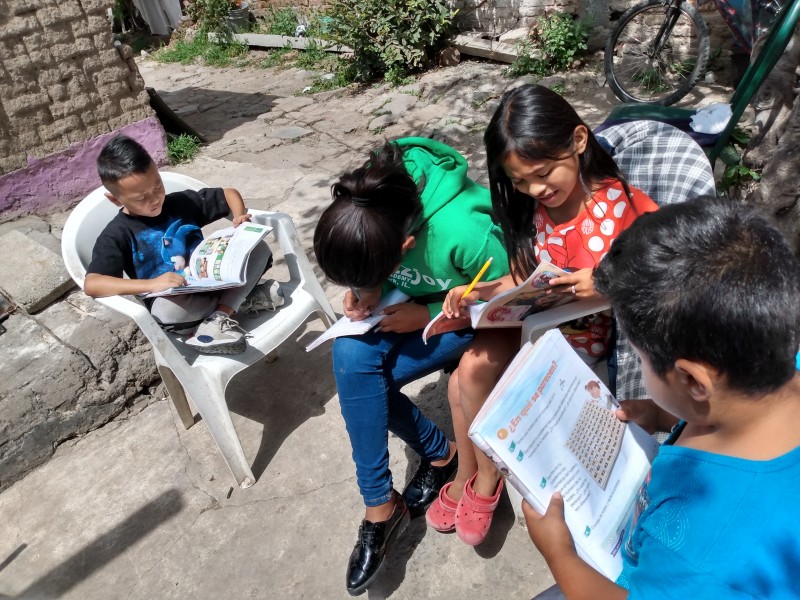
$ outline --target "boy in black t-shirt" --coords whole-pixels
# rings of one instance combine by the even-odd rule
[[[98,157],[98,171],[102,182],[107,189],[106,198],[122,209],[109,223],[97,239],[84,283],[84,293],[93,297],[156,292],[186,284],[181,273],[189,254],[203,238],[200,228],[230,213],[234,227],[251,220],[241,196],[234,188],[208,188],[197,191],[189,190],[167,194],[155,164],[144,148],[133,140],[124,136],[117,136],[107,143]],[[277,282],[269,280],[256,288],[261,277],[271,264],[271,251],[263,242],[253,250],[248,261],[245,286],[210,292],[158,297],[149,306],[152,315],[162,325],[176,331],[188,332],[200,323],[194,337],[186,342],[203,353],[234,354],[245,351],[244,334],[230,316],[238,310],[274,309],[284,303]]]

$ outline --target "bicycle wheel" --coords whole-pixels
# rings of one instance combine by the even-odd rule
[[[709,34],[705,22],[692,6],[685,1],[679,3],[679,12],[671,30],[667,27],[660,43],[656,46],[656,38],[668,15],[664,0],[648,0],[629,9],[621,16],[606,45],[604,67],[607,80],[614,94],[622,101],[668,105],[675,103],[690,91],[706,68],[710,50]]]

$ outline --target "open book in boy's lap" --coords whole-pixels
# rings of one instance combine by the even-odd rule
[[[172,261],[177,271],[182,273],[186,280],[186,285],[146,294],[146,298],[152,297],[203,292],[241,286],[245,284],[245,273],[250,253],[266,236],[273,228],[250,222],[245,222],[235,228],[229,227],[216,231],[197,245],[187,260],[185,256],[176,254]]]
[[[497,295],[488,302],[473,304],[468,307],[469,314],[458,318],[448,318],[442,313],[433,318],[423,332],[423,338],[426,342],[432,336],[468,327],[479,328],[499,328],[520,327],[524,319],[530,315],[539,312],[574,301],[576,297],[571,293],[571,286],[551,286],[549,282],[556,277],[567,275],[567,272],[548,262],[541,262],[529,278],[517,287]]]

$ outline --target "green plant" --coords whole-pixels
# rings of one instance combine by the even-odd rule
[[[393,67],[386,71],[384,77],[385,81],[392,87],[398,87],[406,85],[409,85],[414,82],[414,77],[407,72],[405,68],[399,67]]]
[[[221,44],[209,41],[207,37],[198,34],[191,41],[177,40],[168,46],[157,51],[153,56],[160,62],[172,63],[191,64],[198,58],[202,57],[205,63],[211,66],[223,67],[231,64],[232,60],[242,56],[247,53],[248,47],[244,44],[231,41],[225,44]]]
[[[745,165],[741,164],[741,156],[737,147],[742,149],[746,147],[750,140],[749,136],[737,126],[731,134],[728,143],[723,149],[719,157],[725,165],[721,178],[717,182],[717,191],[722,196],[728,196],[732,188],[737,187],[749,181],[758,181],[762,178],[760,172]]]
[[[721,196],[728,196],[730,192],[731,188],[739,186],[749,181],[759,181],[761,178],[759,171],[750,168],[745,165],[739,164],[726,166],[720,179],[717,183],[717,190]]]
[[[232,42],[228,44],[222,44],[210,43],[207,48],[203,56],[205,63],[210,66],[223,67],[231,64],[234,59],[242,57],[248,52],[248,45],[236,42]]]
[[[197,137],[184,133],[179,135],[169,134],[167,148],[169,160],[174,165],[192,160],[198,154],[200,147],[200,143]]]
[[[644,89],[651,93],[657,93],[665,91],[668,87],[667,83],[657,68],[653,67],[649,67],[642,70],[642,71],[631,76],[631,79],[640,83]]]
[[[311,92],[314,93],[344,87],[354,82],[354,75],[350,62],[343,59],[337,58],[333,64],[331,70],[333,76],[327,75],[317,77],[312,83],[312,87]]]
[[[151,47],[151,42],[143,35],[137,35],[133,37],[130,43],[133,53],[137,55],[141,54],[141,51]]]
[[[587,48],[588,24],[584,21],[574,18],[569,14],[557,12],[537,17],[531,30],[530,36],[521,39],[515,46],[517,57],[508,68],[507,75],[514,77],[530,73],[542,77],[571,68],[573,61]]]
[[[384,74],[393,82],[399,82],[409,73],[420,69],[431,61],[443,38],[449,30],[455,12],[448,5],[447,0],[332,0],[325,24],[326,35],[335,42],[348,46],[354,50],[353,68],[357,80],[366,81]]]
[[[298,56],[297,61],[297,66],[306,69],[325,68],[326,63],[330,64],[335,61],[335,57],[330,57],[317,43],[314,38],[307,38],[306,43],[306,47]]]
[[[186,8],[187,13],[194,22],[198,25],[199,35],[206,38],[209,33],[215,34],[215,42],[222,44],[231,43],[232,33],[226,22],[226,18],[230,13],[231,9],[240,7],[241,0],[193,0]]]
[[[203,55],[206,50],[208,43],[205,39],[200,39],[199,36],[189,42],[180,39],[154,53],[154,58],[160,62],[173,63],[190,64],[197,58]]]
[[[514,44],[514,49],[517,56],[507,68],[506,73],[509,77],[517,77],[532,73],[538,76],[543,76],[547,74],[541,59],[538,57],[539,51],[535,46],[530,37],[523,37]]]
[[[266,58],[259,62],[258,65],[263,68],[270,68],[283,65],[287,60],[287,56],[292,50],[290,46],[276,49],[268,52]]]
[[[695,67],[696,63],[696,59],[691,58],[671,64],[670,66],[671,71],[680,76],[687,76],[692,73]]]
[[[270,8],[263,19],[262,30],[268,34],[288,36],[294,36],[299,22],[297,13],[292,8],[281,8],[283,9]]]
[[[565,92],[565,85],[562,83],[554,83],[554,84],[550,86],[550,89],[560,95],[563,96]]]

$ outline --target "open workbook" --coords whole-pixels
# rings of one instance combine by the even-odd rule
[[[230,227],[219,230],[204,239],[192,252],[187,261],[185,257],[176,256],[171,259],[176,268],[186,279],[186,285],[167,289],[163,291],[146,294],[146,298],[152,297],[201,292],[234,287],[244,285],[247,263],[251,252],[272,229],[270,226],[246,222],[235,228]]]
[[[575,352],[559,331],[549,330],[534,344],[526,343],[503,375],[470,427],[469,436],[495,463],[508,480],[539,513],[544,514],[554,492],[558,491],[564,498],[565,518],[580,556],[597,570],[614,581],[623,568],[620,553],[623,534],[639,490],[658,448],[657,442],[636,424],[620,422],[615,415],[616,401],[596,375]]]
[[[541,262],[529,278],[518,286],[499,294],[487,302],[473,304],[468,306],[468,315],[457,318],[447,318],[442,311],[427,325],[423,332],[423,339],[426,343],[431,336],[472,326],[474,328],[519,327],[524,319],[529,315],[574,301],[576,297],[571,293],[571,286],[551,286],[549,282],[555,277],[567,275],[567,272],[548,262]]]
[[[326,341],[338,337],[343,336],[362,335],[377,326],[384,316],[382,313],[383,309],[390,306],[408,301],[409,296],[397,288],[393,288],[382,297],[379,303],[372,311],[372,315],[362,320],[355,321],[343,316],[335,323],[312,342],[306,346],[306,351],[309,352]]]

